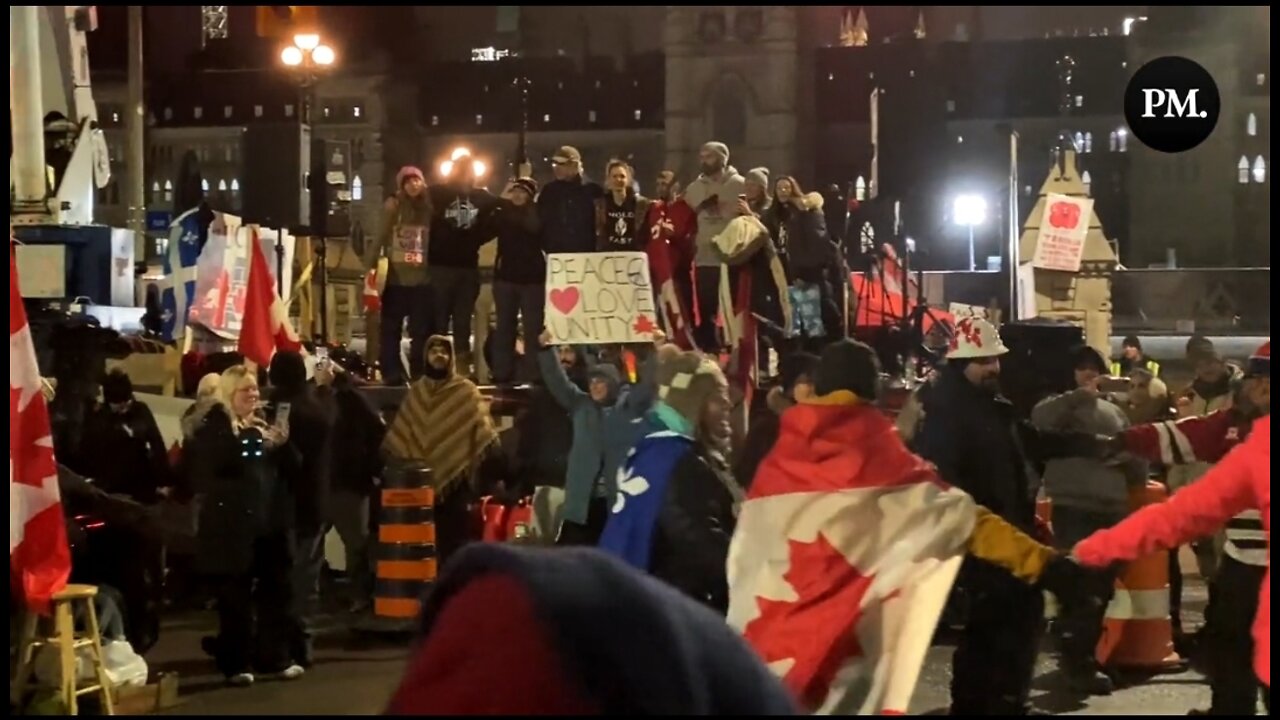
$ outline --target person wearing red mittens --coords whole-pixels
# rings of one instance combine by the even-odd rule
[[[1262,549],[1266,563],[1259,573],[1250,573],[1251,565],[1228,552],[1217,578],[1219,602],[1213,609],[1221,621],[1212,653],[1213,705],[1207,714],[1250,715],[1256,711],[1256,687],[1240,665],[1248,656],[1248,639],[1234,643],[1236,620],[1253,610],[1252,639],[1252,670],[1261,686],[1264,703],[1269,715],[1269,615],[1270,443],[1269,393],[1269,341],[1250,359],[1248,375],[1253,382],[1248,395],[1265,413],[1253,421],[1244,440],[1235,444],[1207,474],[1174,495],[1168,502],[1147,506],[1114,527],[1097,532],[1075,546],[1075,560],[1088,567],[1104,567],[1161,550],[1169,550],[1216,531],[1251,510],[1256,511],[1261,533],[1258,539],[1237,534],[1234,540],[1238,553]],[[1179,430],[1187,420],[1160,429],[1181,452],[1196,451]],[[1139,427],[1129,431],[1134,437],[1121,436],[1124,446],[1137,445]],[[1225,435],[1234,441],[1245,434],[1232,427]]]

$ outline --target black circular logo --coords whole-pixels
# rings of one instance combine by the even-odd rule
[[[1210,136],[1218,122],[1221,106],[1219,91],[1211,75],[1195,61],[1182,57],[1166,56],[1149,61],[1133,75],[1125,91],[1124,112],[1128,126],[1139,141],[1154,150],[1167,153],[1185,152],[1198,146]]]

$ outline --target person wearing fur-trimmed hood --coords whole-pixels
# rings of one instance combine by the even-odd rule
[[[823,211],[824,200],[820,193],[805,193],[794,177],[782,176],[774,181],[774,201],[770,210],[771,218],[766,224],[774,228],[776,244],[785,264],[790,286],[791,305],[795,314],[795,333],[808,338],[839,337],[841,323],[832,278],[841,266],[838,250],[829,236]]]

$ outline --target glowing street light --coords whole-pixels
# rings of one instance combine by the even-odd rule
[[[953,220],[958,225],[968,227],[969,243],[969,268],[971,272],[976,270],[974,227],[986,222],[988,209],[986,200],[982,196],[973,194],[962,194],[955,198],[953,206]]]
[[[460,146],[454,149],[451,153],[449,159],[442,161],[439,165],[440,175],[445,178],[450,178],[458,167],[465,167],[462,163],[469,161],[473,178],[478,181],[485,176],[488,171],[487,163],[482,160],[474,158],[468,148]]]

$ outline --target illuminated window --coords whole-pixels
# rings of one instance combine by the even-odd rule
[[[478,113],[475,117],[475,125],[482,125],[483,121],[483,115]],[[435,119],[433,116],[433,120]]]
[[[233,114],[233,106],[229,105],[225,105],[223,110],[224,114],[224,118],[231,118]]]
[[[358,119],[362,117],[362,107],[359,105],[354,105],[352,108],[352,113],[353,117]]]
[[[173,202],[173,186],[171,181],[166,180],[164,184],[164,201],[169,202]]]
[[[1252,169],[1253,181],[1256,183],[1264,183],[1266,180],[1266,164],[1264,159],[1260,155],[1255,158]]]
[[[639,109],[634,109],[634,119],[639,122],[642,118],[642,111]]]
[[[111,114],[111,118],[113,123],[120,123],[120,113],[113,111]]]
[[[1110,133],[1109,146],[1109,150],[1112,152],[1117,152],[1119,148],[1118,135],[1118,131],[1113,131]]]
[[[202,192],[208,193],[210,190],[210,182],[206,179],[202,178],[201,183]]]
[[[1075,147],[1078,152],[1083,152],[1084,140],[1083,133],[1077,131],[1074,135],[1074,141]]]
[[[284,113],[287,118],[293,118],[295,111],[295,106],[292,104],[286,104],[284,107]]]
[[[860,230],[860,250],[865,253],[874,249],[875,245],[875,233],[874,228],[870,222],[864,222]]]
[[[233,178],[230,184],[230,189],[232,193],[237,193],[241,190],[237,179]]]
[[[226,192],[228,189],[228,185],[225,179],[221,179],[218,184],[218,192]]]
[[[1238,182],[1241,184],[1248,184],[1250,177],[1250,164],[1247,157],[1242,156],[1239,161],[1237,166],[1238,172]]]
[[[856,179],[855,186],[855,199],[859,201],[865,201],[866,197],[867,185],[864,177],[860,176]]]
[[[255,118],[262,118],[264,111],[264,109],[262,105],[254,105],[254,114]]]
[[[1074,99],[1074,103],[1075,107],[1080,108],[1083,104],[1083,95],[1076,95]]]
[[[1256,76],[1256,83],[1259,87],[1265,85],[1266,81],[1266,73],[1258,73]]]
[[[828,78],[827,76],[828,81],[833,81],[835,80],[834,73],[828,73]]]
[[[203,110],[202,106],[195,106],[193,109],[193,117],[198,120],[203,118]]]
[[[951,113],[956,111],[956,102],[953,100],[947,100],[946,104],[946,108],[947,112]]]
[[[595,110],[588,110],[588,120],[591,124],[597,122],[597,114]]]
[[[964,140],[963,136],[958,134],[957,139],[957,143],[959,144],[963,144]]]
[[[173,116],[173,111],[171,107],[167,107],[163,109],[163,116],[165,120],[171,120]]]
[[[351,187],[352,193],[352,200],[363,200],[363,183],[361,177],[357,175],[353,178]]]
[[[1121,128],[1116,131],[1118,140],[1118,151],[1122,153],[1127,152],[1127,131],[1125,128]]]
[[[1246,131],[1248,136],[1257,136],[1257,119],[1255,113],[1248,113],[1246,124]]]
[[[434,114],[431,118],[431,124],[433,127],[439,125],[439,117],[435,115]]]
[[[1091,132],[1086,132],[1084,136],[1083,153],[1092,153],[1092,142],[1093,138]]]
[[[1092,182],[1090,173],[1086,170],[1082,175],[1081,179],[1085,189],[1086,193],[1090,192]]]
[[[548,114],[544,114],[543,118],[543,122],[545,123],[549,123],[550,121],[550,115]]]

